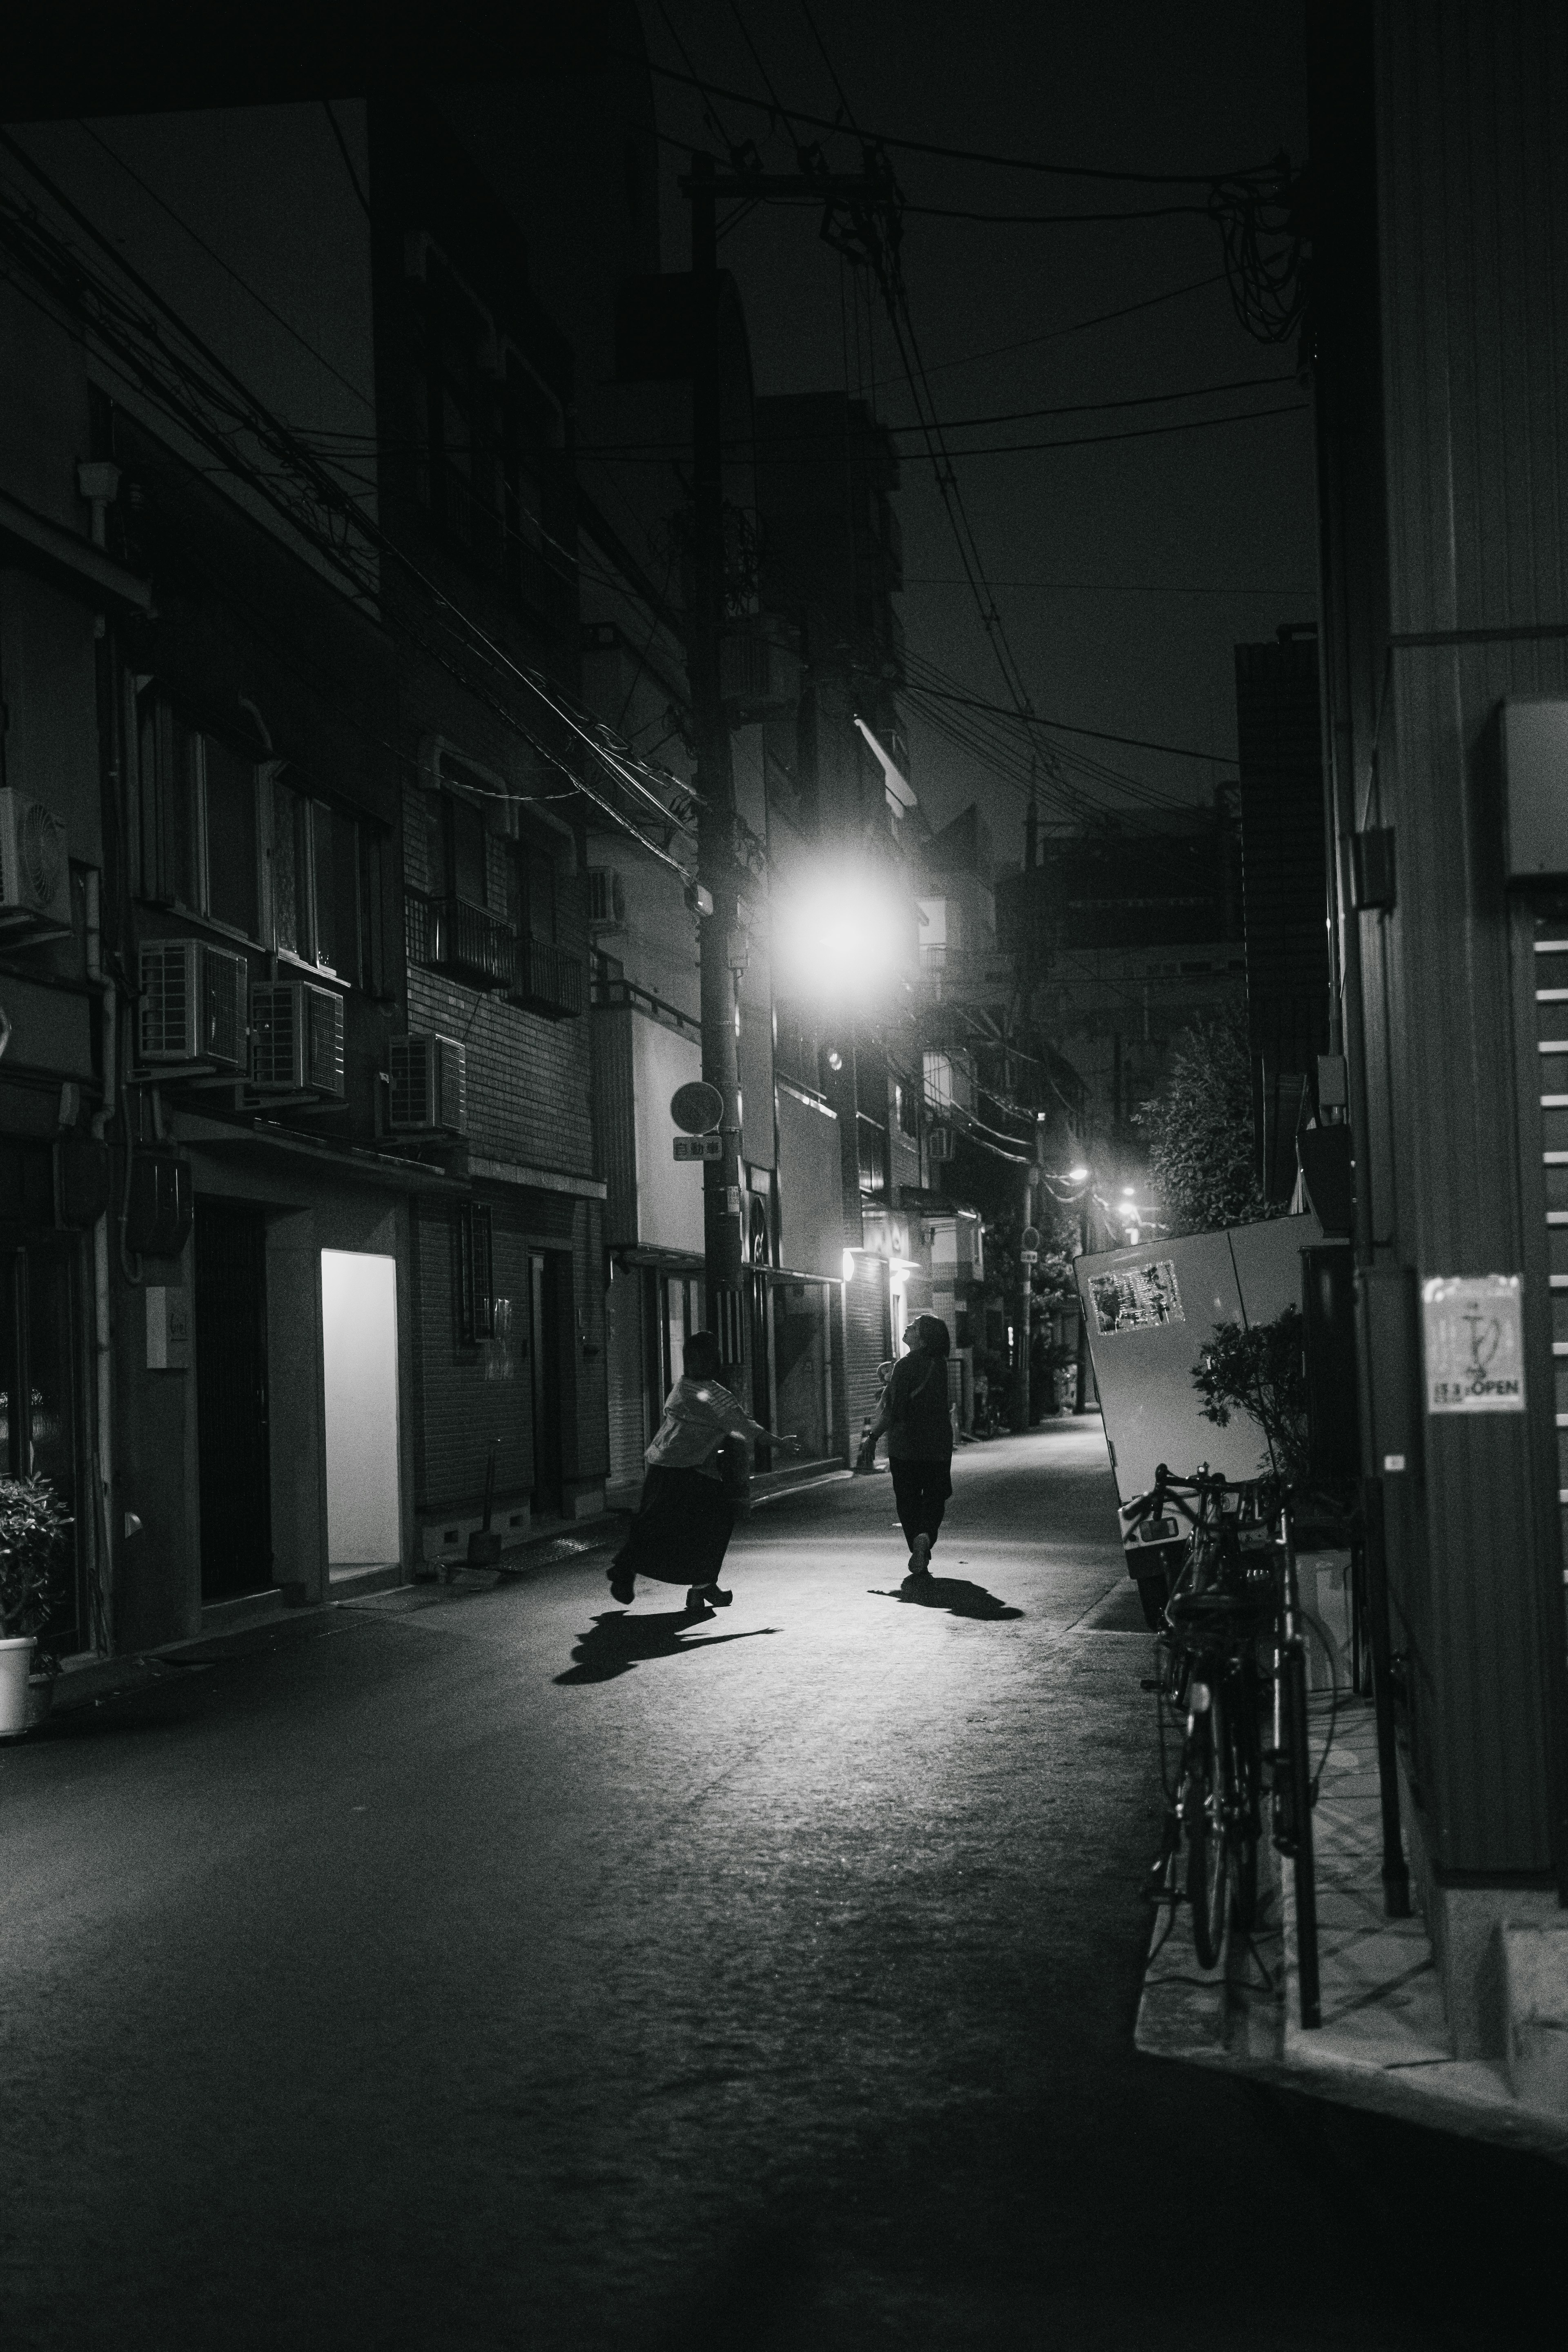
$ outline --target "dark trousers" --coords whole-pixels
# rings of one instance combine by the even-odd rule
[[[915,1536],[922,1532],[929,1537],[933,1549],[942,1519],[945,1502],[952,1493],[951,1467],[948,1459],[893,1459],[889,1465],[898,1515],[906,1538],[912,1549]]]
[[[639,1509],[615,1563],[618,1569],[665,1581],[692,1585],[717,1580],[734,1523],[735,1507],[716,1481],[694,1468],[667,1468],[655,1465],[647,1471]]]

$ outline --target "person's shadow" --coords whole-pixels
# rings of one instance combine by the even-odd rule
[[[903,1603],[934,1609],[943,1609],[956,1617],[990,1622],[1020,1619],[1025,1612],[970,1580],[928,1574],[922,1577],[909,1575],[898,1589],[870,1589],[880,1597],[890,1597]]]
[[[572,1651],[573,1665],[553,1678],[557,1684],[570,1686],[609,1680],[634,1670],[638,1664],[660,1659],[687,1657],[723,1643],[778,1632],[779,1628],[764,1627],[694,1641],[681,1638],[695,1626],[712,1622],[715,1612],[706,1606],[637,1617],[617,1611],[597,1615],[590,1631],[581,1636]]]

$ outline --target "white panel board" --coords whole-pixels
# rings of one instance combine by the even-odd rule
[[[1235,1415],[1225,1430],[1204,1418],[1191,1375],[1212,1328],[1218,1321],[1267,1321],[1300,1298],[1300,1251],[1323,1238],[1316,1218],[1308,1215],[1079,1257],[1075,1265],[1115,1482],[1122,1503],[1150,1487],[1160,1462],[1184,1476],[1203,1462],[1234,1480],[1255,1477],[1265,1465],[1265,1441],[1254,1423]]]
[[[388,1255],[326,1250],[321,1252],[329,1566],[390,1564],[400,1559],[398,1428],[398,1367],[395,1260]]]
[[[1324,1234],[1316,1215],[1310,1213],[1282,1217],[1229,1229],[1228,1235],[1247,1324],[1274,1320],[1288,1305],[1302,1306],[1301,1251],[1322,1244]]]

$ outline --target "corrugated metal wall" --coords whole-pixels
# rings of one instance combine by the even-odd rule
[[[845,1379],[848,1433],[851,1445],[858,1445],[864,1422],[875,1416],[879,1394],[876,1378],[877,1366],[891,1353],[888,1266],[881,1259],[862,1259],[857,1263],[855,1277],[845,1285]]]
[[[1375,31],[1390,639],[1375,761],[1357,782],[1361,823],[1396,830],[1399,903],[1392,914],[1364,919],[1368,1088],[1380,1111],[1368,1139],[1392,1163],[1376,1240],[1422,1276],[1519,1270],[1525,1252],[1507,908],[1487,734],[1500,697],[1568,688],[1568,644],[1540,633],[1568,622],[1568,11],[1533,0],[1381,0]],[[1558,1574],[1554,1539],[1537,1507],[1542,1447],[1554,1445],[1551,1391],[1535,1382],[1528,1415],[1439,1416],[1426,1423],[1425,1544],[1408,1547],[1398,1598],[1413,1656],[1425,1790],[1439,1862],[1452,1873],[1520,1874],[1550,1867],[1543,1595]]]

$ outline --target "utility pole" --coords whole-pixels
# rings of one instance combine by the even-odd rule
[[[692,236],[694,507],[692,605],[687,655],[697,746],[699,871],[710,905],[700,918],[700,997],[703,1077],[721,1097],[721,1158],[704,1161],[704,1224],[707,1322],[718,1336],[726,1370],[738,1370],[743,1397],[746,1349],[742,1285],[743,1263],[741,1176],[741,1108],[738,1057],[739,1004],[734,963],[739,954],[734,788],[729,721],[721,692],[721,640],[725,616],[719,279],[716,225],[717,192],[712,157],[697,154],[686,187],[691,202]]]
[[[885,161],[858,174],[836,174],[822,167],[793,174],[729,173],[720,180],[712,156],[698,152],[681,186],[691,205],[694,529],[692,600],[686,656],[697,746],[699,873],[710,907],[699,918],[703,1078],[721,1096],[721,1157],[704,1162],[705,1269],[708,1320],[744,1396],[749,1319],[744,1315],[738,974],[746,962],[746,940],[741,925],[731,734],[721,689],[721,640],[726,619],[717,202],[818,198],[825,206],[823,235],[841,249],[885,269],[896,255],[899,194]]]
[[[1030,1222],[1034,1172],[1031,1168],[1024,1178],[1020,1244],[1020,1280],[1017,1299],[1017,1339],[1014,1385],[1013,1425],[1016,1433],[1026,1432],[1030,1424],[1030,1345],[1032,1330],[1033,1275],[1038,1254],[1039,1234]]]

